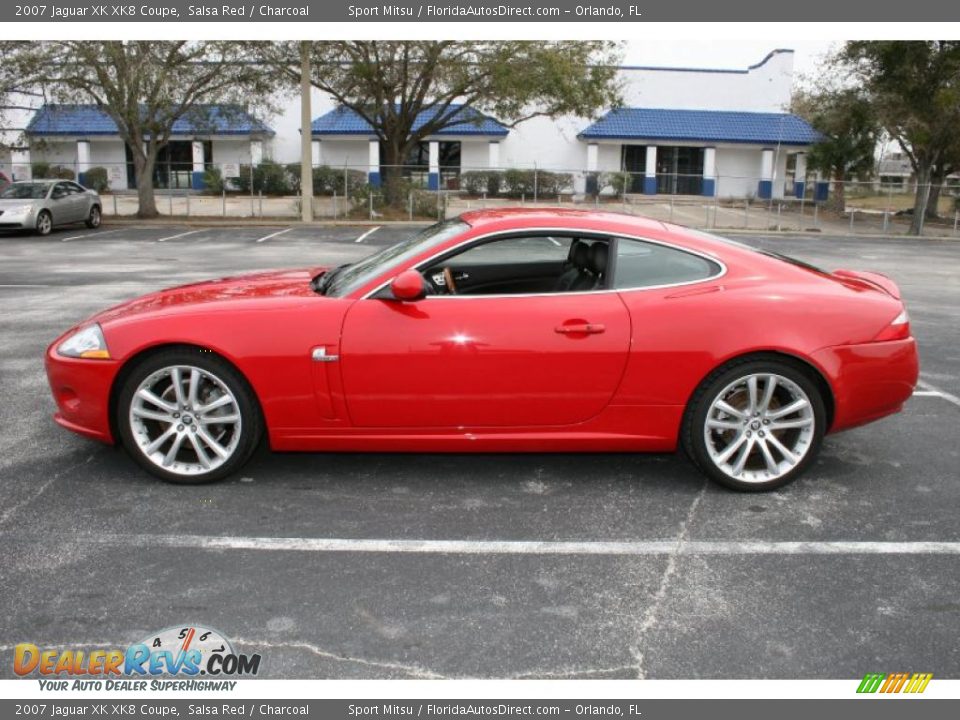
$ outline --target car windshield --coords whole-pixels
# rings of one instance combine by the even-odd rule
[[[342,266],[330,271],[321,277],[317,285],[318,291],[325,295],[337,297],[346,296],[386,271],[398,266],[423,251],[436,246],[450,238],[468,229],[469,225],[458,219],[452,219],[437,223],[426,228],[414,236],[384,249],[354,264]]]
[[[50,186],[46,183],[14,183],[3,190],[0,194],[0,199],[44,199]]]

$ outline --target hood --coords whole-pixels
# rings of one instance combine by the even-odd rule
[[[0,199],[0,210],[3,210],[32,205],[44,202],[42,199]]]
[[[235,308],[240,304],[271,301],[281,298],[303,298],[318,297],[309,284],[312,278],[325,271],[326,267],[271,271],[223,278],[179,286],[142,296],[116,306],[97,314],[92,320],[103,323],[145,313],[162,314],[169,312],[180,312],[195,307],[211,310],[219,308]]]

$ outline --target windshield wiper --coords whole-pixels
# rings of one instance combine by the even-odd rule
[[[327,290],[331,285],[336,276],[345,268],[349,266],[352,263],[344,263],[328,271],[319,277],[316,283],[315,288],[318,293],[325,296]]]

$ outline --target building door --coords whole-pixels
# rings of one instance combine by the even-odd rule
[[[628,187],[628,192],[633,193],[642,193],[646,166],[646,146],[640,145],[622,145],[622,169],[626,172],[630,173],[630,179]]]
[[[192,185],[193,159],[192,141],[172,140],[158,152],[157,158],[154,170],[154,187],[160,189],[190,189]],[[129,188],[133,189],[137,188],[135,171],[132,152],[129,146],[125,146],[127,165],[127,183]],[[204,168],[208,167],[213,162],[212,141],[203,141],[204,159]]]
[[[702,191],[704,148],[680,146],[657,147],[657,192],[661,194],[684,195],[700,195]]]

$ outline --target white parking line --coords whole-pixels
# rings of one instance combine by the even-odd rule
[[[947,401],[959,407],[960,407],[960,397],[940,389],[923,380],[919,380],[917,384],[925,393],[934,396],[938,396]],[[915,395],[920,394],[915,391]]]
[[[204,232],[203,228],[197,230],[184,232],[179,234],[158,239],[156,242],[166,242],[164,241],[175,239],[202,232]]]
[[[0,288],[40,288],[53,287],[49,284],[27,284],[0,284]]]
[[[102,231],[67,237],[60,240],[63,242],[67,242],[73,240],[104,235],[114,233],[121,232],[126,228],[121,228],[112,230]]]
[[[216,536],[191,535],[108,534],[84,537],[83,541],[122,546],[187,548],[213,550],[294,551],[321,552],[352,552],[404,554],[513,555],[608,555],[612,556],[685,554],[691,555],[960,555],[960,542],[921,541],[917,542],[852,541],[688,541],[679,544],[676,540],[617,541],[529,541],[411,540],[324,538]]]
[[[355,243],[360,243],[375,232],[380,229],[381,226],[376,226],[364,233],[355,240]]]
[[[257,243],[261,243],[272,238],[282,235],[292,230],[294,228],[291,227],[281,230],[260,238],[255,241]]]

